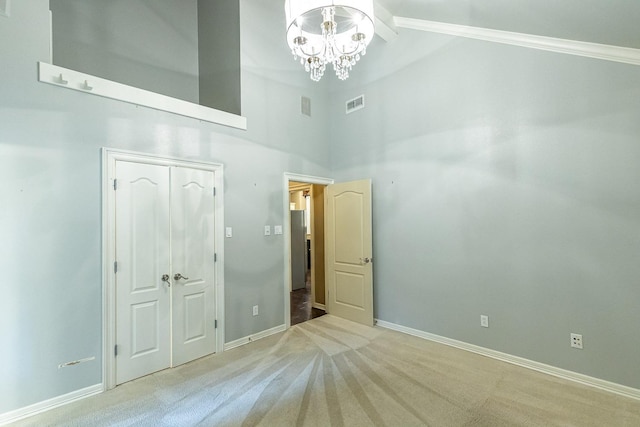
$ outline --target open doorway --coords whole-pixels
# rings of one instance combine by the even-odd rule
[[[325,314],[324,241],[324,189],[333,180],[290,174],[285,174],[286,233],[285,238],[287,287],[285,294],[285,321],[288,327]]]
[[[291,326],[325,314],[324,297],[324,220],[323,209],[324,185],[293,181],[289,181],[290,254],[291,282],[290,300],[291,314]]]

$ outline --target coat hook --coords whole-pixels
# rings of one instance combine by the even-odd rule
[[[61,72],[58,78],[58,83],[66,85],[67,83],[68,85],[68,80],[65,80],[63,77],[62,73]]]
[[[90,87],[87,80],[85,80],[83,85],[82,88],[86,90],[92,90],[93,88],[91,85]]]

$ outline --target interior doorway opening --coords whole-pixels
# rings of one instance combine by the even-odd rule
[[[325,314],[326,310],[325,302],[326,296],[325,282],[324,239],[324,193],[325,187],[334,182],[328,179],[290,174],[285,174],[285,217],[286,229],[285,244],[285,258],[286,262],[285,271],[286,282],[285,295],[285,322],[288,327]]]
[[[291,326],[325,314],[324,281],[324,219],[323,210],[324,185],[290,181],[289,189],[290,252],[291,282],[290,300],[291,314]]]

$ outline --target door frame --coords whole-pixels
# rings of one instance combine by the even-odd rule
[[[290,303],[291,275],[291,245],[290,241],[291,237],[291,228],[289,218],[289,204],[290,200],[289,189],[289,185],[291,181],[301,182],[310,184],[329,185],[334,183],[334,179],[293,173],[285,172],[283,178],[283,228],[284,250],[284,316],[285,330],[291,328],[291,307]]]
[[[215,314],[217,322],[215,353],[221,352],[224,347],[224,237],[224,193],[223,188],[224,178],[223,174],[224,168],[222,164],[182,159],[168,156],[164,156],[103,147],[101,151],[102,161],[102,293],[103,300],[102,309],[102,348],[103,361],[102,365],[103,391],[116,387],[116,361],[113,349],[116,344],[116,292],[114,267],[115,257],[115,194],[113,188],[116,161],[126,161],[163,166],[175,166],[210,171],[214,172],[214,184],[216,189],[214,214],[215,228],[215,236],[214,240],[216,259],[214,268],[215,274],[214,296],[216,301]]]

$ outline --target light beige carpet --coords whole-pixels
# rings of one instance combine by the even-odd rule
[[[640,426],[640,401],[611,394],[464,351],[381,328],[369,328],[328,315],[293,327],[287,331],[230,351],[130,382],[105,393],[19,422],[19,426],[291,426],[423,426]]]

